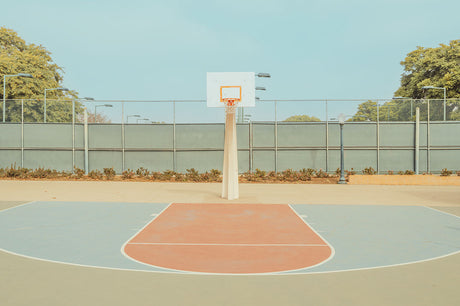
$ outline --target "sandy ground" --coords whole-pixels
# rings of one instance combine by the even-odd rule
[[[41,181],[20,181],[0,180],[1,200],[6,201],[32,201],[36,200],[51,201],[110,201],[133,202],[159,202],[163,203],[178,202],[201,203],[268,203],[303,204],[344,204],[375,205],[421,205],[444,206],[460,206],[460,188],[456,186],[384,186],[374,185],[302,184],[240,184],[240,199],[231,201],[221,199],[221,183],[164,183],[140,182]]]
[[[460,294],[458,290],[460,279],[460,254],[426,262],[393,267],[358,271],[307,275],[279,276],[224,276],[163,274],[79,267],[34,260],[0,252],[0,305],[193,305],[460,305]],[[20,204],[22,201],[43,200],[84,201],[165,202],[230,202],[220,198],[221,184],[110,182],[0,181],[1,199],[0,210]],[[230,203],[277,203],[391,205],[427,205],[460,216],[460,187],[408,186],[308,185],[240,184],[240,199]]]

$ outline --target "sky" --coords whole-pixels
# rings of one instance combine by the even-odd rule
[[[394,0],[380,1],[358,0],[334,0],[312,1],[286,0],[178,1],[133,0],[129,1],[109,0],[40,0],[22,0],[2,2],[0,26],[15,30],[27,43],[41,44],[51,52],[54,61],[65,70],[63,86],[78,91],[81,97],[92,97],[98,100],[206,100],[206,72],[269,72],[271,79],[257,79],[257,85],[267,87],[266,91],[256,94],[263,100],[316,99],[390,99],[399,86],[402,69],[400,63],[408,53],[418,46],[434,47],[459,38],[460,26],[458,20],[459,0]],[[124,115],[138,114],[153,121],[170,121],[172,117],[171,103],[129,103],[125,106]],[[325,119],[325,102],[278,102],[277,107],[278,121],[295,114],[309,114]],[[203,103],[179,103],[176,107],[176,121],[207,122],[224,113],[214,110],[207,110]],[[248,109],[254,120],[274,120],[274,103],[260,102],[255,109]],[[330,102],[328,118],[340,113],[354,114],[358,102]],[[116,122],[121,113],[120,103],[115,103],[112,108],[102,107],[97,110]]]

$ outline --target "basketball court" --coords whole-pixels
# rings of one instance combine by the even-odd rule
[[[344,300],[348,304],[454,305],[460,298],[455,288],[459,280],[460,254],[460,212],[457,199],[458,188],[429,186],[424,188],[405,186],[338,186],[241,184],[242,195],[239,201],[215,203],[201,199],[219,194],[220,184],[168,184],[92,182],[78,182],[73,187],[66,182],[23,182],[1,181],[6,200],[20,200],[15,188],[28,187],[24,197],[34,196],[37,201],[3,202],[0,214],[0,239],[3,294],[12,305],[38,304],[42,301],[49,305],[114,304],[134,303],[140,305],[154,301],[167,305],[236,305],[302,305],[310,301],[330,306]],[[311,203],[327,190],[329,203]],[[256,202],[249,201],[251,194],[263,192]],[[189,198],[189,204],[178,200],[180,194]],[[134,191],[151,187],[144,195]],[[287,199],[284,203],[273,203],[279,197]],[[104,196],[108,201],[88,201]],[[119,201],[124,196],[131,197],[133,201]],[[360,194],[361,198],[342,203]],[[171,201],[150,201],[156,195],[158,199]]]

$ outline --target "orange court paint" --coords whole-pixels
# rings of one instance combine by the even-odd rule
[[[125,245],[124,253],[136,261],[160,267],[184,271],[211,273],[233,273],[237,274],[278,272],[309,267],[319,264],[331,257],[332,251],[328,244],[305,223],[288,205],[274,204],[267,205],[259,204],[172,204]]]

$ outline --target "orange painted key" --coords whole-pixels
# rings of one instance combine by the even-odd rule
[[[288,205],[242,204],[172,204],[125,245],[124,251],[129,257],[144,263],[165,268],[186,271],[212,273],[268,273],[299,269],[313,266],[325,261],[332,256],[332,251],[328,244],[303,221]]]

